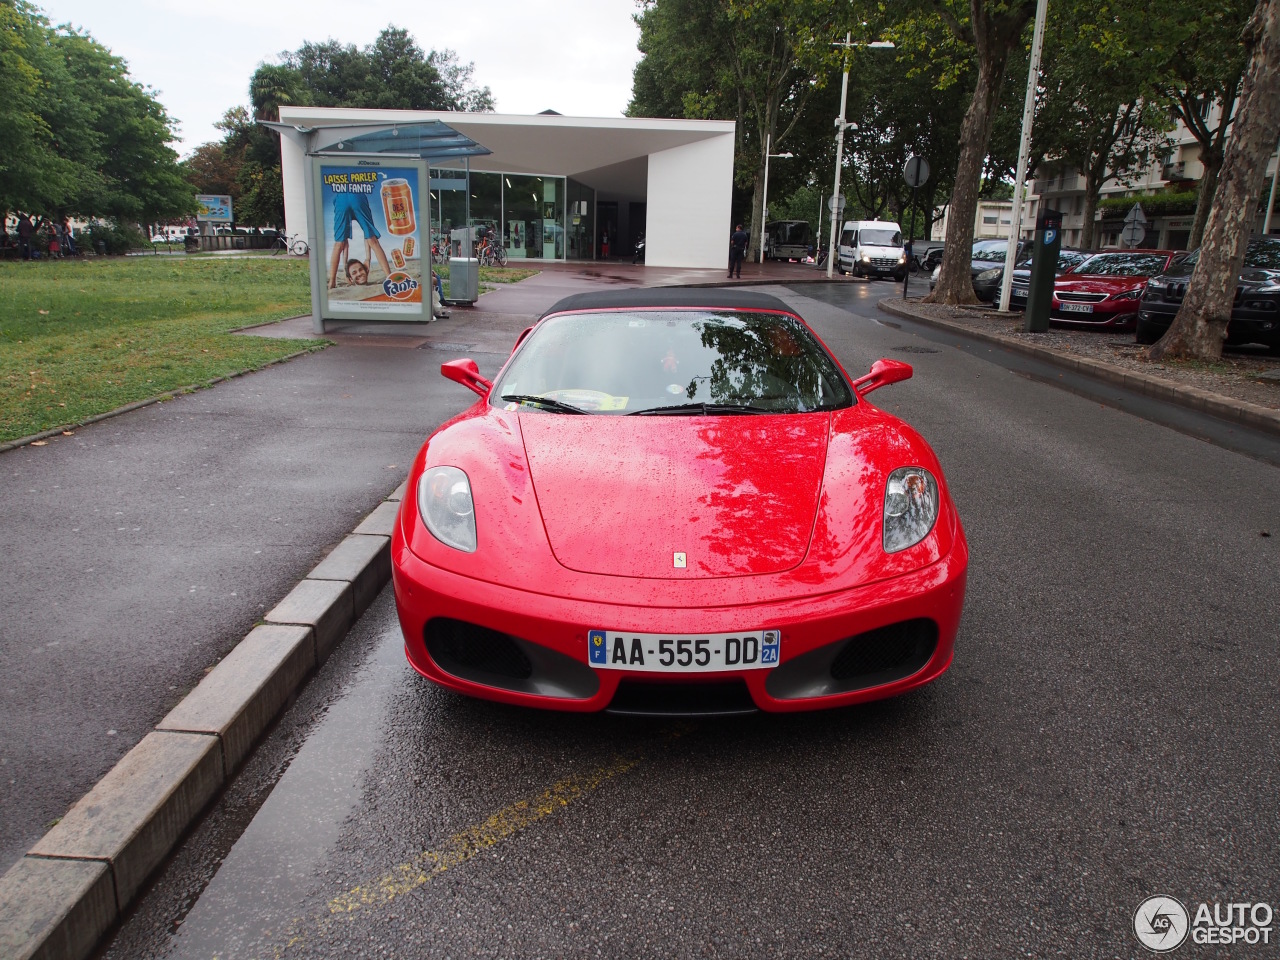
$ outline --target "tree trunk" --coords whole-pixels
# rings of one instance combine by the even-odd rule
[[[1085,175],[1085,185],[1083,221],[1080,245],[1081,250],[1091,250],[1096,248],[1097,244],[1095,219],[1098,205],[1098,191],[1097,182],[1091,172]]]
[[[972,283],[971,254],[981,175],[992,124],[995,104],[1001,83],[1005,59],[982,58],[972,100],[963,122],[960,135],[961,147],[950,206],[943,259],[936,288],[925,298],[925,302],[953,304],[974,304],[978,302]]]
[[[747,229],[749,238],[748,250],[746,256],[747,262],[755,263],[759,258],[761,229],[764,223],[760,220],[761,213],[761,201],[763,196],[764,174],[763,156],[761,162],[756,172],[751,204],[751,212]],[[727,260],[728,241],[726,237],[725,247]]]
[[[1264,183],[1267,160],[1273,148],[1276,130],[1280,128],[1280,0],[1260,0],[1243,34],[1250,56],[1231,138],[1227,145],[1219,182],[1187,293],[1168,333],[1149,351],[1152,360],[1168,358],[1213,361],[1220,357],[1252,224]]]
[[[1187,248],[1193,250],[1201,245],[1206,225],[1215,197],[1220,172],[1223,162],[1223,157],[1216,146],[1202,152],[1203,175],[1199,183],[1196,210]]]

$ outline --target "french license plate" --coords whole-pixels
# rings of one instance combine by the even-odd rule
[[[730,634],[658,635],[592,628],[588,632],[589,663],[593,668],[668,673],[698,673],[772,668],[779,664],[780,630],[748,631]]]
[[[1060,308],[1064,313],[1076,313],[1091,314],[1093,311],[1093,305],[1089,303],[1072,303],[1062,302]]]

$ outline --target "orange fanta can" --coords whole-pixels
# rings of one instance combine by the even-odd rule
[[[413,233],[416,228],[416,221],[412,203],[412,195],[408,181],[402,178],[387,179],[381,186],[381,195],[387,227],[391,234],[401,236]]]
[[[405,265],[405,258],[400,249],[398,248],[392,248],[392,260],[395,267],[401,270]]]
[[[406,258],[412,258],[415,247],[415,240],[411,235],[403,242],[403,253]]]

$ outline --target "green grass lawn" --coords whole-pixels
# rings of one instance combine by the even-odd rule
[[[307,260],[291,258],[194,258],[166,256],[0,263],[0,442],[71,424],[139,400],[257,368],[300,350],[323,348],[324,340],[281,340],[231,335],[232,329],[310,312]]]
[[[326,346],[326,340],[282,340],[232,335],[231,330],[310,312],[308,261],[302,258],[261,256],[229,257],[173,255],[31,262],[0,262],[0,443],[77,423],[124,405],[261,367],[296,352]],[[538,271],[508,268],[480,268],[481,289],[525,279]]]

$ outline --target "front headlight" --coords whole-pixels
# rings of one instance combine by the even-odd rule
[[[1112,301],[1133,301],[1141,299],[1143,291],[1143,287],[1135,290],[1123,292],[1112,296]]]
[[[441,466],[425,470],[417,484],[417,504],[425,526],[434,537],[446,545],[464,552],[476,552],[477,540],[472,494],[467,476],[459,467]]]
[[[1002,274],[1001,268],[993,268],[981,272],[976,276],[976,280],[984,282],[989,282],[998,279]]]
[[[890,475],[886,484],[883,521],[883,546],[887,553],[898,552],[919,543],[930,532],[936,520],[939,506],[938,484],[928,470],[918,467],[905,467],[894,470]]]
[[[1275,293],[1280,292],[1280,278],[1276,278],[1267,281],[1255,288],[1255,292],[1260,293]]]
[[[905,253],[900,255],[899,259],[899,263],[901,264],[906,262],[906,258]]]
[[[861,254],[861,261],[869,263],[871,259],[870,254],[866,253]]]

